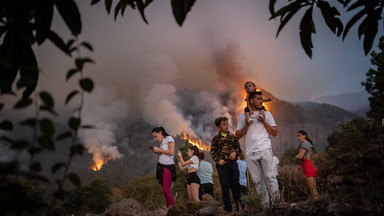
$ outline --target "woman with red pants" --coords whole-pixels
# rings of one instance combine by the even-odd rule
[[[168,134],[163,127],[157,127],[152,130],[152,135],[156,140],[161,142],[160,147],[153,147],[152,150],[156,153],[160,155],[158,160],[157,167],[156,177],[161,185],[162,189],[165,199],[167,208],[174,206],[174,198],[171,191],[171,187],[172,181],[176,181],[176,171],[174,163],[174,150],[175,146],[173,137]]]
[[[300,142],[299,152],[296,156],[297,159],[301,160],[301,164],[304,174],[306,178],[306,182],[309,188],[311,195],[313,199],[318,199],[318,194],[316,186],[317,169],[314,165],[311,159],[313,155],[312,156],[313,148],[312,142],[308,137],[307,132],[303,130],[299,130],[297,134],[298,141]]]

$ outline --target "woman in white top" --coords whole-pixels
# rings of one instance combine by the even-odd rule
[[[166,208],[174,206],[174,198],[171,192],[171,187],[172,181],[176,181],[176,171],[174,163],[174,146],[175,146],[173,137],[168,135],[168,134],[163,127],[157,127],[152,130],[152,135],[156,140],[161,142],[160,148],[155,146],[153,148],[151,147],[154,152],[160,155],[157,166],[156,177],[161,185],[166,202]]]
[[[200,180],[197,174],[197,172],[199,165],[199,150],[197,146],[188,147],[187,155],[190,158],[186,161],[183,160],[182,154],[179,150],[178,155],[178,164],[181,171],[185,170],[186,169],[188,170],[187,177],[187,190],[190,201],[200,201],[199,198],[199,194]]]

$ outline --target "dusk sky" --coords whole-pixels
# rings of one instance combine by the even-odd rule
[[[360,84],[365,78],[365,73],[370,67],[370,56],[364,56],[362,42],[358,40],[356,28],[352,29],[344,42],[329,31],[320,16],[315,19],[317,33],[314,37],[313,59],[309,59],[300,45],[299,34],[299,21],[303,13],[298,13],[282,31],[278,38],[275,37],[279,22],[275,20],[269,20],[268,1],[243,1],[239,2],[218,0],[200,1],[196,2],[181,29],[175,22],[169,1],[155,1],[145,10],[149,26],[143,22],[138,11],[127,7],[124,17],[118,16],[116,23],[111,15],[107,15],[103,1],[91,7],[89,1],[77,1],[82,15],[83,29],[80,39],[90,42],[96,50],[88,55],[95,60],[96,64],[88,68],[89,74],[100,85],[106,87],[126,86],[139,73],[146,73],[153,59],[166,58],[174,68],[176,75],[173,81],[177,90],[190,89],[212,90],[217,88],[217,75],[213,55],[220,52],[230,53],[237,65],[237,73],[254,82],[259,86],[269,91],[281,100],[294,101],[310,100],[318,96],[344,94],[364,90]],[[58,50],[43,49],[40,60],[43,69],[50,73],[52,67],[59,70],[69,69]],[[53,29],[59,32],[68,32],[58,18]],[[378,42],[378,36],[373,46],[375,49]],[[150,75],[147,79],[157,79]]]
[[[77,1],[82,16],[83,28],[79,39],[90,42],[94,48],[94,52],[83,51],[80,55],[94,59],[96,64],[86,65],[84,75],[95,80],[96,88],[86,99],[86,119],[96,125],[110,123],[109,130],[117,129],[116,120],[125,119],[129,122],[144,121],[151,125],[163,125],[173,134],[185,132],[210,139],[213,119],[221,115],[231,117],[231,110],[237,113],[232,119],[237,119],[239,114],[244,107],[244,81],[250,80],[255,82],[257,86],[270,92],[279,99],[292,102],[311,100],[319,96],[358,92],[364,89],[360,83],[365,80],[365,73],[370,67],[370,56],[364,56],[362,43],[358,40],[356,28],[352,29],[344,42],[332,34],[327,28],[319,12],[315,9],[315,20],[317,33],[313,37],[314,47],[312,60],[307,56],[301,46],[299,36],[299,25],[303,12],[296,15],[276,39],[279,22],[275,20],[269,20],[268,1],[247,1],[197,0],[182,27],[178,26],[173,16],[170,1],[156,1],[149,6],[145,12],[149,24],[144,23],[138,11],[127,7],[124,17],[118,16],[116,23],[111,15],[107,14],[103,1],[91,8],[90,1]],[[59,107],[63,105],[64,98],[72,91],[77,78],[73,78],[70,83],[64,82],[67,71],[73,67],[72,61],[48,41],[43,46],[35,48],[42,73],[39,82],[39,90],[47,90],[53,94]],[[65,40],[71,39],[69,32],[60,17],[56,16],[53,25],[53,30],[61,34]],[[230,95],[228,100],[222,101],[222,94]],[[378,36],[373,47],[377,48]]]
[[[254,81],[257,86],[268,91],[278,98],[290,102],[307,101],[319,96],[358,92],[364,90],[360,83],[365,80],[365,74],[371,66],[370,57],[364,55],[362,42],[358,40],[356,28],[352,29],[344,42],[330,32],[315,9],[315,20],[317,33],[313,37],[314,47],[312,60],[307,56],[301,46],[299,36],[299,23],[304,11],[295,16],[276,39],[276,34],[279,24],[278,20],[269,20],[268,1],[197,0],[182,27],[178,26],[173,16],[170,1],[154,1],[145,12],[149,24],[144,23],[138,11],[127,7],[123,18],[119,15],[116,22],[113,17],[114,3],[111,16],[107,14],[103,1],[94,6],[90,6],[91,1],[79,0],[78,4],[82,18],[83,27],[79,40],[91,43],[95,52],[82,51],[80,56],[92,58],[97,63],[84,66],[84,75],[94,80],[96,86],[92,94],[87,94],[82,115],[83,123],[95,125],[98,129],[80,134],[89,152],[95,153],[101,151],[116,158],[121,157],[115,146],[117,142],[128,142],[120,139],[126,135],[125,127],[134,127],[137,122],[143,122],[152,126],[164,126],[170,134],[186,133],[198,136],[207,142],[216,131],[212,119],[223,115],[229,117],[231,128],[235,128],[236,121],[232,124],[231,119],[237,119],[239,114],[244,107],[244,82],[248,80]],[[56,108],[59,112],[63,110],[65,98],[77,85],[79,77],[74,76],[69,82],[65,82],[66,72],[73,67],[73,60],[66,56],[47,40],[43,45],[34,47],[41,72],[37,91],[47,90],[54,96]],[[52,29],[57,32],[66,40],[72,39],[67,28],[56,11]],[[377,47],[379,36],[377,36],[373,48]],[[66,122],[66,116],[59,115],[62,121]],[[70,106],[76,106],[76,101],[71,101]],[[379,34],[383,34],[381,25]]]

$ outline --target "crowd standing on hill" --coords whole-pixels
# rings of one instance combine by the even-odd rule
[[[277,126],[271,113],[264,108],[263,103],[271,100],[270,98],[264,99],[261,91],[256,91],[256,85],[252,82],[246,82],[244,86],[247,93],[247,106],[239,118],[235,133],[233,135],[229,130],[228,121],[228,117],[219,117],[215,119],[214,123],[218,130],[218,134],[212,138],[210,154],[215,163],[219,178],[222,193],[223,209],[229,213],[233,210],[230,193],[231,191],[234,200],[236,212],[246,210],[240,196],[247,194],[247,174],[249,174],[258,194],[262,199],[262,205],[266,207],[272,203],[276,203],[280,201],[279,180],[277,169],[279,161],[277,157],[273,155],[270,136],[277,136],[278,132]],[[188,169],[187,176],[187,190],[190,201],[200,201],[203,194],[214,195],[214,187],[212,178],[213,168],[211,164],[205,160],[205,154],[195,146],[190,146],[187,152],[189,159],[184,161],[180,150],[177,155],[177,159],[180,170]],[[172,137],[168,135],[163,127],[153,128],[152,134],[155,139],[161,142],[160,148],[156,147],[151,147],[153,151],[159,155],[159,159],[157,167],[157,178],[162,187],[167,207],[174,206],[174,199],[170,190],[171,182],[176,179],[176,172],[173,158],[174,150],[174,141]],[[313,152],[313,147],[312,142],[305,131],[301,130],[296,134],[300,143],[299,152],[296,158],[301,160],[301,164],[312,198],[317,199],[318,195],[316,185],[317,169],[312,162]],[[245,137],[245,153],[240,147],[239,138]]]

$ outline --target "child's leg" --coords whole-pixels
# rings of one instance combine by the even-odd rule
[[[312,198],[317,199],[318,199],[318,195],[316,185],[316,181],[315,177],[306,177],[306,181],[310,191]]]
[[[199,198],[199,189],[200,185],[196,183],[191,183],[190,188],[191,186],[192,200],[193,201],[200,201]]]
[[[193,197],[191,185],[189,184],[188,183],[187,188],[188,196],[190,201],[193,201]]]

